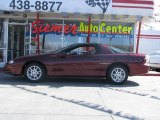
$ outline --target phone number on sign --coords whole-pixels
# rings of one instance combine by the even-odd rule
[[[46,10],[52,11],[56,10],[59,11],[62,4],[62,2],[50,1],[39,1],[31,2],[28,0],[22,1],[24,0],[12,0],[10,4],[9,3],[9,7],[11,7],[13,9],[17,9],[22,10],[20,9],[29,10],[34,8],[35,10],[39,10],[48,11]]]

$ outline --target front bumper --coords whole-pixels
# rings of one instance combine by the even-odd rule
[[[7,63],[4,67],[4,72],[7,74],[19,76],[23,75],[22,74],[22,67],[11,64],[9,64]]]
[[[150,68],[149,66],[142,64],[131,64],[130,67],[130,76],[141,75],[148,73]]]

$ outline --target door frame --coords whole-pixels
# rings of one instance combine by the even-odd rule
[[[8,43],[8,19],[5,19],[3,23],[4,27],[3,25],[4,34],[3,32],[4,36],[3,34],[4,38],[4,42],[3,40],[4,44],[4,46],[0,49],[4,51],[3,52],[4,59],[3,57],[3,62],[0,62],[0,67],[3,67],[7,61],[7,57]]]

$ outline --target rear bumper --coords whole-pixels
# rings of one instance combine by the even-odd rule
[[[148,73],[150,68],[149,66],[141,64],[131,64],[130,67],[130,75],[129,73],[130,76],[141,75]]]

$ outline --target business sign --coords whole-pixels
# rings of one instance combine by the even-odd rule
[[[35,12],[39,11],[40,12],[52,12],[59,13],[63,12],[68,13],[75,13],[88,14],[86,13],[93,14],[103,14],[130,15],[150,16],[154,15],[153,14],[154,8],[154,0],[0,0],[0,10],[12,11],[25,12],[23,11]]]
[[[32,33],[35,34],[39,31],[42,34],[42,33],[49,34],[58,34],[56,35],[62,34],[62,33],[64,29],[64,34],[65,36],[69,35],[72,36],[76,36],[87,37],[88,33],[88,24],[82,21],[78,22],[78,24],[66,24],[65,23],[64,28],[62,24],[54,24],[48,23],[42,20],[40,20],[39,25],[39,30],[38,30],[37,26],[37,22],[35,21],[33,21],[32,26]],[[101,21],[100,26],[97,24],[92,24],[91,22],[90,27],[91,37],[98,37],[99,32],[101,36],[102,37],[111,38],[129,38],[133,37],[133,33],[134,29],[133,28],[134,24],[130,23],[110,23],[102,22]]]
[[[1,10],[16,11],[29,11],[34,12],[38,11],[47,12],[64,12],[73,13],[77,12],[82,13],[102,14],[107,14],[111,13],[112,5],[112,0],[7,0],[3,1],[1,0],[0,3],[0,8]]]

